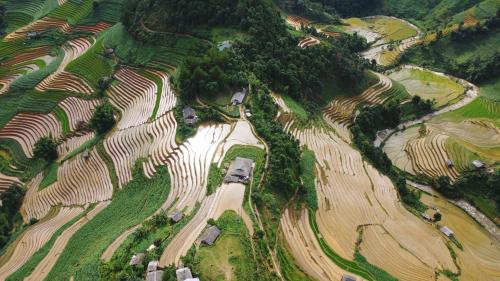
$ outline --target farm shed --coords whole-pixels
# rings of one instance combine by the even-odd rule
[[[446,165],[450,168],[454,166],[453,162],[449,159],[446,160]]]
[[[453,236],[454,232],[453,234],[453,231],[446,226],[444,226],[440,229],[446,236],[450,237]]]
[[[161,270],[155,270],[157,271],[148,272],[146,276],[146,281],[161,281],[163,277],[163,273],[165,273]]]
[[[143,259],[144,259],[145,255],[144,253],[138,253],[133,255],[129,263],[130,266],[134,266],[139,264],[142,263]]]
[[[150,272],[157,271],[158,269],[158,261],[154,260],[156,261],[151,261],[148,263],[147,270],[148,274]]]
[[[185,268],[180,268],[176,270],[176,276],[178,281],[182,281],[194,278],[192,276],[191,270],[187,267],[183,267]]]
[[[250,178],[250,177],[252,170],[253,164],[253,160],[245,158],[237,157],[231,164],[225,177],[224,180],[226,182],[247,183]]]
[[[210,226],[205,232],[202,237],[201,242],[206,244],[208,245],[212,245],[220,234],[220,230],[215,226]]]
[[[473,162],[472,160],[472,165],[477,169],[479,169],[484,168],[485,164],[478,160],[474,160]]]
[[[227,49],[232,47],[232,46],[231,42],[226,40],[222,42],[217,45],[219,51],[223,51]]]
[[[246,95],[247,90],[245,88],[240,91],[235,92],[232,97],[231,101],[232,105],[237,105],[242,104],[244,99]]]
[[[185,107],[183,110],[183,118],[185,123],[189,125],[191,125],[195,123],[198,119],[198,117],[194,109],[190,107]]]
[[[172,221],[176,223],[180,221],[183,217],[183,213],[177,210],[168,215],[168,218]]]
[[[344,281],[356,281],[356,278],[350,275],[346,274],[343,275],[341,280]]]
[[[41,33],[40,32],[32,31],[31,32],[27,32],[26,36],[28,40],[29,39],[39,39],[41,37]]]

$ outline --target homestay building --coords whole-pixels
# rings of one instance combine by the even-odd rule
[[[183,114],[183,119],[185,123],[189,125],[193,125],[198,119],[198,117],[194,109],[190,107],[185,107],[182,112]]]
[[[252,172],[253,164],[253,160],[245,158],[237,157],[231,164],[224,179],[226,183],[234,182],[235,183],[247,183],[249,180]]]
[[[244,87],[243,89],[234,93],[231,100],[232,105],[237,105],[242,104],[246,95],[247,91]]]
[[[210,226],[204,233],[201,238],[201,242],[207,245],[213,245],[213,244],[220,234],[220,230],[215,226]]]

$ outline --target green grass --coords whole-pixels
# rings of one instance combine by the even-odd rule
[[[20,281],[30,275],[36,267],[50,251],[58,237],[68,228],[85,215],[94,207],[92,205],[89,209],[88,207],[87,210],[70,221],[58,229],[52,236],[49,241],[44,244],[42,248],[35,252],[27,262],[20,268],[6,279],[8,281]]]
[[[457,116],[461,120],[464,118],[483,118],[490,119],[496,121],[500,121],[500,102],[496,102],[480,97],[475,100],[469,104],[461,108],[450,113],[451,116]]]
[[[494,79],[480,85],[480,96],[498,102],[500,102],[500,77],[498,77]]]
[[[98,143],[101,139],[101,137],[99,136],[94,136],[93,138],[85,142],[77,148],[66,155],[65,158],[60,162],[62,163],[72,158],[86,150],[89,149],[89,150]]]
[[[220,236],[212,246],[203,246],[198,249],[195,257],[199,259],[198,270],[199,276],[201,280],[227,280],[224,273],[227,269],[234,280],[255,280],[257,274],[255,261],[252,254],[252,248],[250,242],[250,237],[247,229],[241,218],[233,211],[225,211],[217,221],[216,224],[221,228],[222,232]]]
[[[288,253],[284,247],[278,244],[276,251],[282,273],[285,279],[289,281],[312,281],[312,279],[307,276],[299,267],[295,265],[293,257]]]
[[[59,167],[59,164],[55,162],[48,166],[45,171],[43,180],[40,182],[39,186],[39,190],[41,190],[56,182],[57,180],[57,175]]]
[[[377,17],[373,18],[366,18],[362,19],[358,18],[353,18],[347,19],[344,21],[352,26],[370,30],[372,32],[380,34],[385,42],[397,41],[411,37],[417,35],[417,31],[406,23],[402,21],[391,18],[381,17]]]
[[[71,132],[69,123],[69,119],[66,113],[63,109],[58,106],[56,106],[53,111],[56,117],[61,124],[62,125],[63,133],[65,135],[70,133]]]
[[[33,21],[42,17],[54,9],[58,7],[57,0],[42,0],[38,1],[22,0],[11,0],[6,2],[6,10],[5,17],[8,24],[7,32],[10,32],[28,24]]]
[[[468,149],[461,144],[450,137],[446,140],[445,144],[446,150],[449,155],[455,166],[458,170],[463,171],[470,169],[470,163],[474,160],[479,160],[487,162],[479,156]]]
[[[318,209],[318,205],[317,198],[315,180],[316,177],[315,172],[316,159],[313,151],[306,149],[302,150],[301,167],[301,171],[302,173],[301,178],[306,191],[305,200],[306,204],[314,211]]]
[[[94,0],[68,0],[67,2],[57,8],[48,15],[49,17],[58,19],[65,20],[70,24],[73,25],[89,14],[92,10]]]
[[[306,111],[302,106],[301,104],[297,102],[293,99],[287,95],[282,95],[282,97],[285,103],[295,115],[298,119],[302,121],[306,121],[309,119],[309,115]]]
[[[466,199],[470,202],[482,212],[491,219],[494,220],[500,217],[500,212],[492,198],[487,198],[480,194],[473,194],[469,193],[467,194],[466,195]]]
[[[155,106],[152,113],[151,118],[151,120],[155,120],[157,116],[157,112],[158,112],[161,101],[161,97],[163,86],[163,80],[159,77],[158,76],[146,71],[141,71],[140,74],[145,77],[151,80],[156,84],[157,88]]]
[[[103,210],[87,223],[77,232],[72,237],[56,263],[45,280],[68,280],[72,275],[77,280],[99,280],[99,263],[100,257],[105,249],[124,231],[129,228],[140,223],[158,209],[166,199],[170,190],[170,180],[168,172],[165,167],[161,167],[155,177],[151,179],[147,179],[139,168],[134,169],[133,176],[133,180],[123,187],[124,188],[114,194],[112,202]]]
[[[241,157],[251,159],[255,162],[255,167],[253,171],[253,181],[257,182],[262,174],[265,161],[265,153],[262,149],[252,146],[234,145],[227,151],[221,164],[221,167],[229,166],[232,161],[237,157]],[[210,194],[212,193],[222,184],[224,176],[222,168],[218,168],[216,164],[211,164],[209,172],[207,187],[207,193]]]
[[[310,225],[319,243],[321,248],[327,257],[329,257],[336,265],[345,270],[355,274],[367,280],[377,281],[382,280],[398,280],[389,274],[373,265],[366,263],[354,261],[347,260],[341,257],[336,253],[332,249],[321,236],[316,221],[314,213],[315,212],[309,211],[309,217]],[[385,277],[382,279],[376,279],[381,277]],[[370,265],[369,267],[366,265]]]
[[[384,92],[379,96],[384,97],[388,97],[387,102],[390,101],[395,100],[404,101],[411,98],[411,96],[408,92],[406,88],[400,83],[396,81],[392,80],[392,87],[388,90]]]

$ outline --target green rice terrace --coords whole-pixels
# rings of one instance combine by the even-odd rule
[[[0,280],[149,281],[243,280],[284,281],[448,281],[500,280],[500,0],[343,0],[329,1],[303,0],[0,0]]]

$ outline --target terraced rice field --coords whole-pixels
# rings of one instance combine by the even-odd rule
[[[172,264],[178,264],[181,256],[185,255],[189,249],[200,235],[207,224],[207,220],[211,218],[216,219],[220,217],[225,211],[232,210],[239,214],[243,213],[242,207],[245,188],[244,184],[234,183],[224,184],[213,194],[205,198],[202,203],[200,208],[197,213],[189,222],[174,238],[165,249],[160,259],[159,265],[163,267]]]
[[[17,177],[13,176],[6,175],[2,173],[0,173],[0,192],[2,192],[8,189],[13,185],[22,185],[22,183]]]
[[[416,36],[418,33],[418,29],[414,26],[403,20],[391,17],[377,16],[378,17],[355,18],[350,18],[343,21],[349,25],[345,28],[351,32],[356,32],[360,35],[366,38],[368,42],[376,42],[377,44],[384,43],[388,43],[392,41],[397,41]]]
[[[54,265],[66,246],[70,238],[81,228],[89,221],[93,218],[100,212],[109,205],[110,201],[105,201],[97,204],[94,208],[68,228],[57,238],[54,244],[50,250],[45,257],[41,260],[33,271],[23,280],[44,280]]]
[[[361,94],[354,97],[344,97],[336,98],[329,103],[323,111],[326,120],[337,132],[340,135],[346,140],[350,139],[349,135],[350,135],[348,128],[352,123],[353,118],[353,114],[357,106],[361,104],[380,104],[387,100],[390,97],[382,95],[382,94],[392,88],[392,81],[387,77],[381,74],[377,73],[376,74],[379,80],[376,84],[370,87]]]
[[[384,150],[395,165],[401,169],[414,174],[424,174],[431,177],[448,176],[453,180],[457,178],[460,172],[469,169],[473,160],[480,160],[486,163],[491,163],[500,160],[500,132],[498,128],[490,122],[485,121],[469,120],[458,122],[444,122],[440,120],[431,120],[426,126],[427,132],[424,136],[420,136],[419,127],[413,127],[395,134],[388,139],[384,146]],[[454,167],[447,167],[446,160],[452,160]]]
[[[301,16],[289,15],[288,17],[287,15],[286,21],[289,25],[293,26],[296,30],[300,30],[301,26],[309,26],[311,23],[311,21]]]
[[[395,80],[404,85],[405,87],[412,96],[418,95],[424,99],[435,100],[435,106],[439,108],[457,101],[465,93],[465,89],[462,85],[451,78],[443,74],[430,71],[409,66],[404,66],[403,68],[388,75],[390,78]]]
[[[93,93],[93,88],[84,80],[74,74],[65,71],[66,66],[74,60],[85,53],[94,43],[94,40],[89,40],[85,38],[80,38],[69,41],[63,47],[64,57],[58,68],[50,75],[38,84],[35,89],[39,91],[54,90],[70,91],[71,92],[89,94]]]
[[[324,254],[313,232],[310,227],[307,211],[304,209],[301,213],[299,218],[296,218],[293,210],[286,209],[281,219],[280,224],[283,235],[291,254],[293,255],[296,263],[310,276],[318,280],[340,280],[344,274],[354,275],[351,273],[347,272],[339,267]],[[360,280],[364,279],[356,279]]]
[[[303,39],[298,43],[298,47],[303,48],[303,49],[306,48],[317,45],[321,44],[319,43],[321,42],[317,39],[313,37],[308,37],[304,39]]]
[[[153,81],[141,75],[135,70],[131,68],[125,67],[116,72],[115,77],[118,80],[118,84],[112,85],[108,91],[110,100],[122,113],[122,117],[116,127],[120,130],[140,125],[146,123],[150,118],[155,110],[156,105],[158,101],[157,117],[172,109],[176,102],[176,98],[170,88],[168,81],[168,76],[164,73],[158,71],[150,72],[152,75],[156,75],[161,79],[162,84],[158,85]]]
[[[74,205],[83,205],[108,200],[112,197],[113,189],[108,169],[105,163],[95,149],[89,152],[88,160],[81,156],[81,154],[65,162],[59,167],[57,175],[57,182],[41,190],[37,189],[43,177],[41,173],[28,184],[28,189],[21,209],[24,217],[27,221],[31,218],[41,219],[45,216],[52,206],[56,206],[60,204],[67,206]]]
[[[363,254],[369,261],[384,269],[397,278],[404,280],[428,280],[429,276],[437,269],[448,269],[456,273],[457,269],[445,244],[443,239],[435,229],[427,225],[411,214],[400,204],[396,190],[389,179],[382,175],[371,166],[363,161],[360,154],[347,143],[330,131],[313,128],[300,130],[289,127],[291,133],[304,145],[315,152],[319,173],[316,183],[319,208],[316,217],[318,226],[323,238],[336,253],[346,259],[352,259],[361,226],[372,225],[384,230],[390,235],[383,235],[373,236],[384,245],[394,245],[393,250],[381,253],[379,248],[375,251],[370,251],[373,240],[363,241],[359,246]],[[421,262],[420,266],[427,269],[414,272],[415,258]],[[425,238],[426,244],[420,243]]]
[[[423,193],[422,202],[430,206],[434,206],[438,208],[442,215],[441,225],[445,225],[454,231],[456,239],[463,245],[463,251],[459,249],[452,243],[452,247],[457,255],[457,261],[461,268],[460,280],[495,280],[500,279],[500,246],[500,242],[494,238],[483,228],[459,208],[444,199],[440,197],[432,197]]]
[[[49,240],[54,233],[59,228],[80,214],[84,210],[81,208],[62,207],[62,208],[55,209],[45,218],[36,224],[32,226],[26,231],[13,243],[11,248],[7,250],[7,254],[3,255],[0,261],[0,279],[4,280],[18,269],[39,249]]]
[[[32,114],[22,113],[17,115],[7,123],[4,127],[0,129],[0,138],[12,139],[20,144],[26,156],[30,158],[33,156],[33,149],[34,145],[41,137],[51,135],[55,138],[57,138],[62,135],[62,127],[54,114]]]

